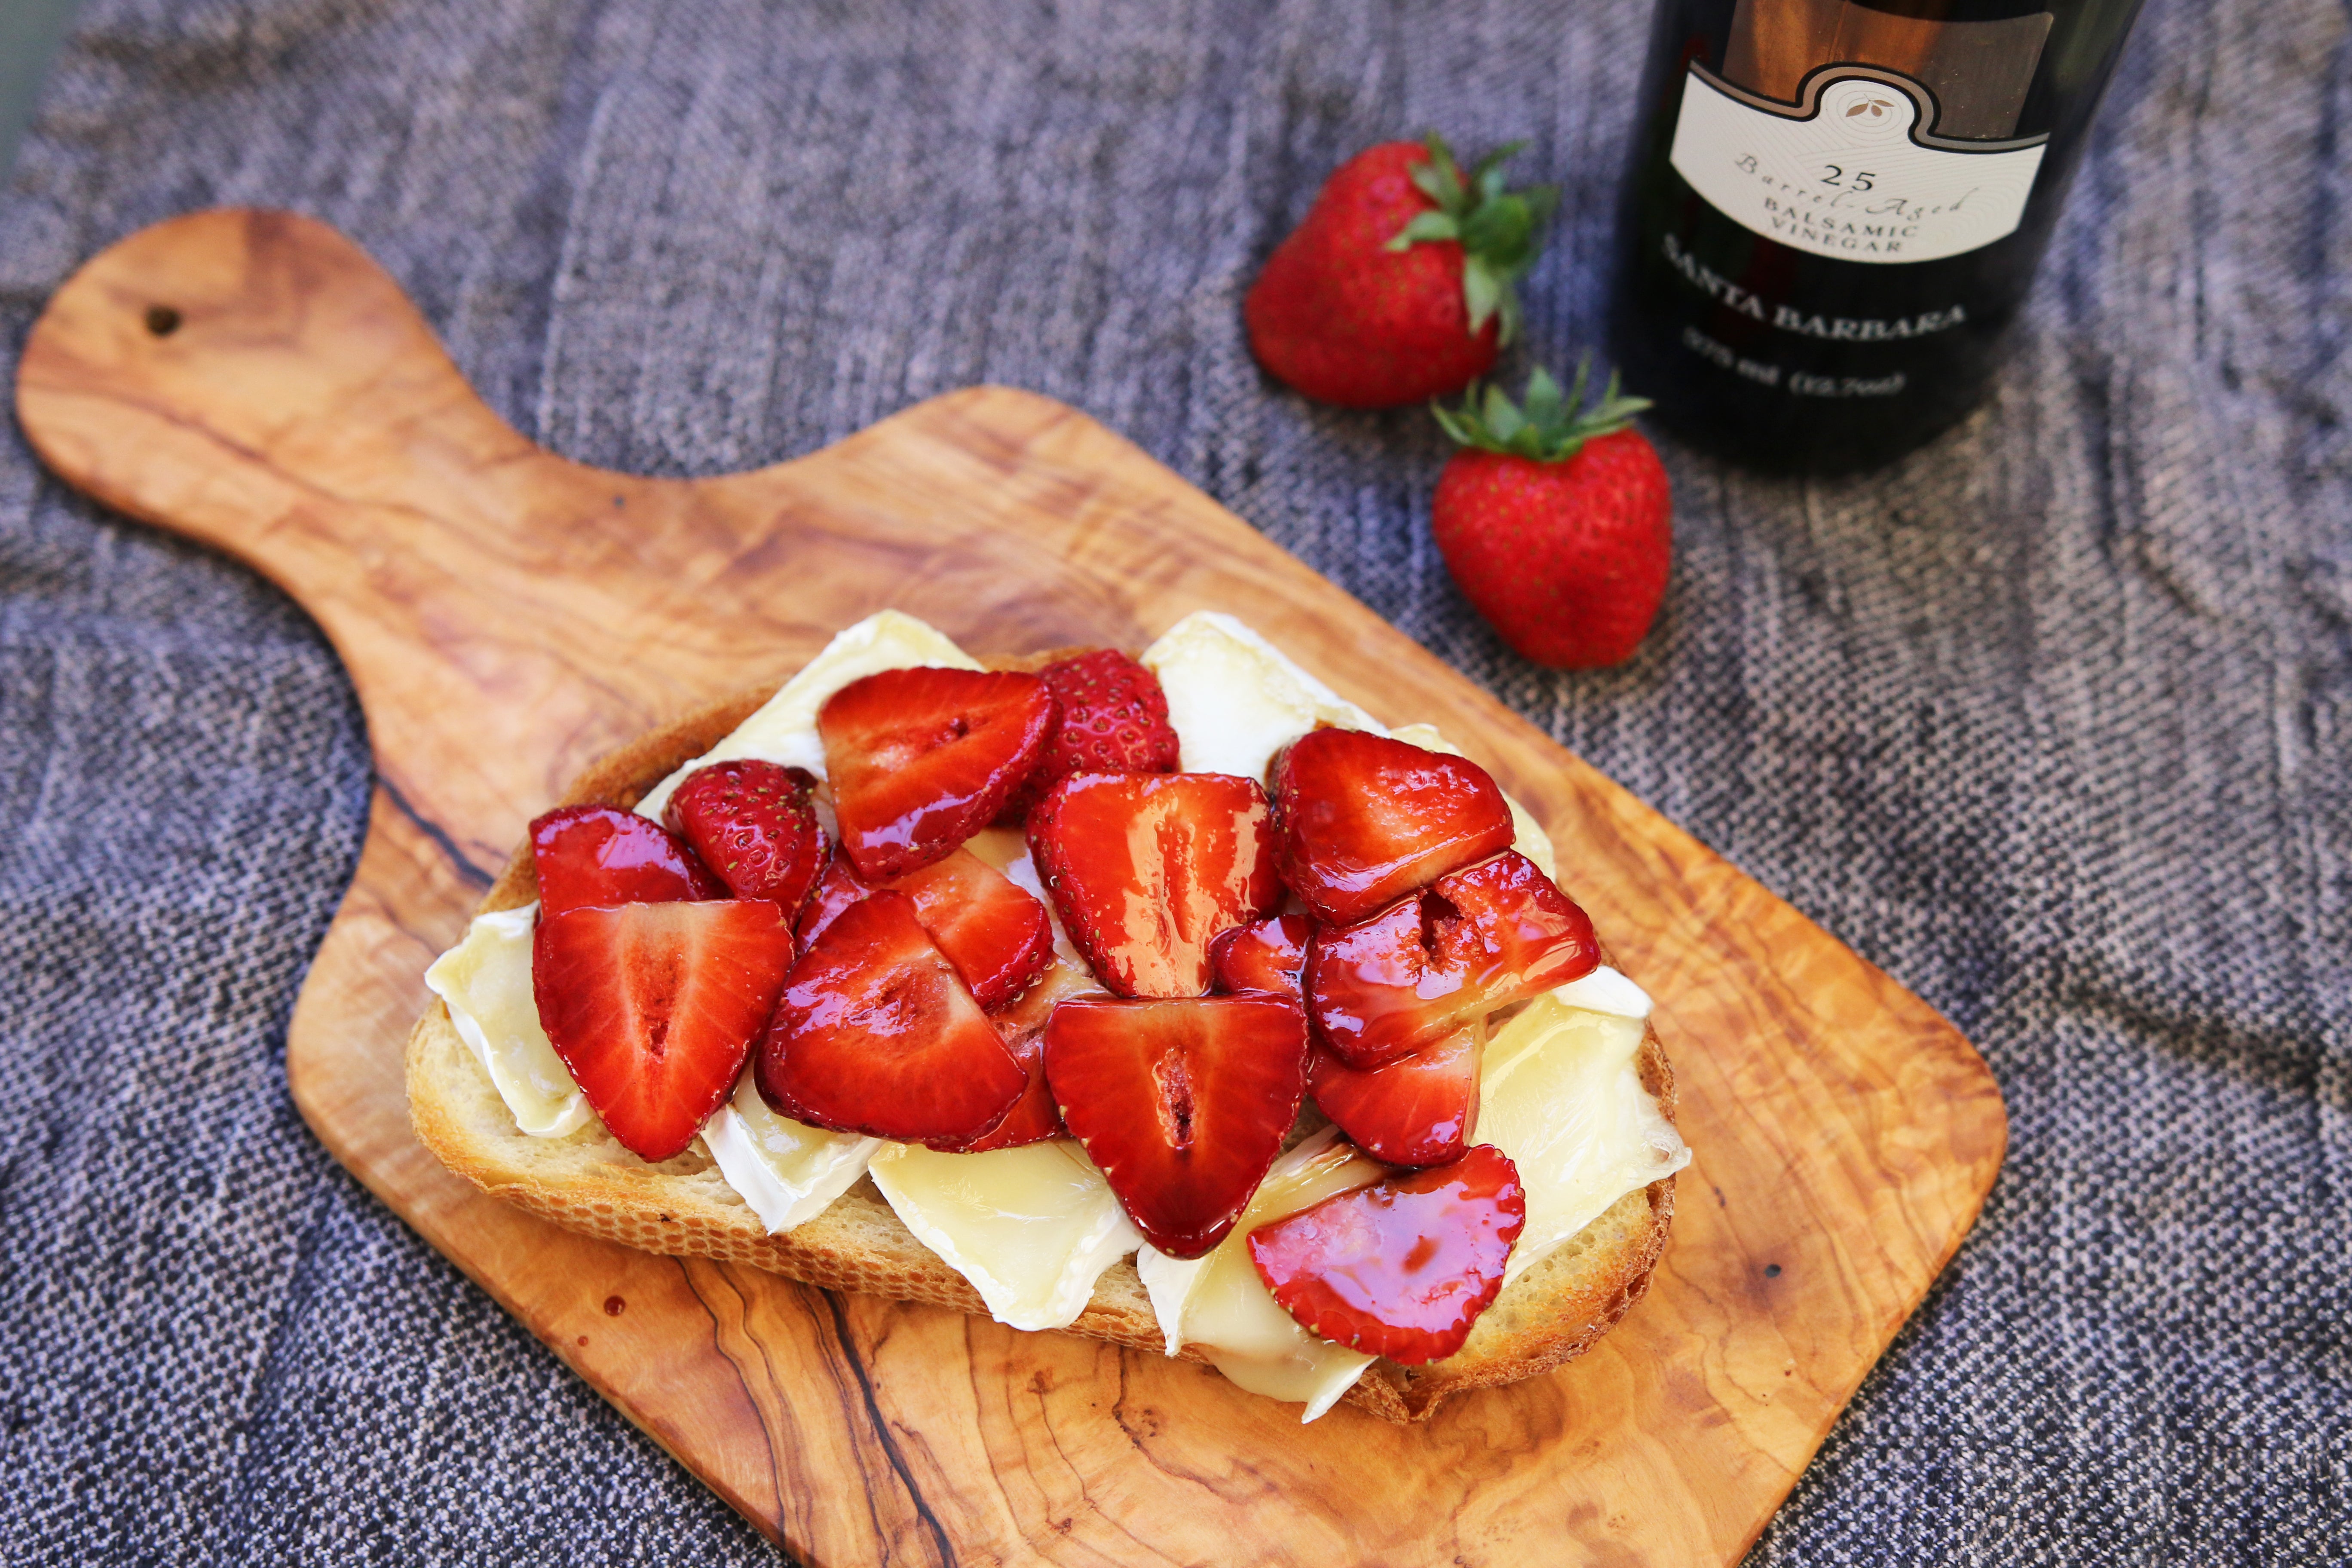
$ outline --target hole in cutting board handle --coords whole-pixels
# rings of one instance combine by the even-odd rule
[[[166,337],[177,331],[183,322],[183,317],[177,309],[161,304],[149,307],[145,312],[144,323],[149,332],[155,337]]]

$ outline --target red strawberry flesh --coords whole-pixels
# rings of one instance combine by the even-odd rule
[[[993,818],[1034,767],[1053,717],[1053,697],[1034,675],[919,668],[880,672],[851,683],[829,698],[817,714],[841,841],[859,876],[870,882],[886,881],[947,856]]]
[[[908,896],[883,890],[843,911],[793,967],[760,1044],[756,1080],[765,1100],[780,1113],[813,1125],[902,1141],[950,1143],[972,1141],[996,1125],[1024,1090],[1029,1078],[973,998],[957,971],[925,933]]]
[[[639,1157],[656,1163],[679,1154],[736,1084],[751,1045],[770,1015],[793,958],[791,932],[774,904],[763,901],[670,901],[579,907],[541,917],[534,933],[532,978],[538,1012],[550,1042],[614,1137]]]
[[[1034,1143],[1068,1134],[1044,1068],[1045,1031],[1057,1005],[1066,997],[1093,991],[1094,987],[1075,972],[1056,963],[1013,1005],[991,1015],[999,1034],[1028,1076],[1027,1087],[1003,1120],[979,1138],[963,1143],[934,1144],[950,1152],[979,1152]]]
[[[534,819],[530,829],[542,917],[581,907],[724,899],[728,892],[685,842],[651,819],[613,806],[582,805],[559,808]]]
[[[1340,1194],[1252,1231],[1247,1241],[1254,1264],[1275,1300],[1312,1334],[1408,1365],[1441,1360],[1461,1350],[1476,1321],[1498,1294],[1510,1250],[1525,1224],[1525,1197],[1513,1162],[1493,1146],[1478,1146],[1453,1163],[1393,1177]]]
[[[1531,998],[1591,972],[1598,963],[1599,947],[1589,917],[1523,856],[1510,852],[1442,879],[1423,893],[1353,927],[1318,930],[1310,945],[1305,977],[1307,1004],[1321,1039],[1351,1068],[1369,1070],[1429,1044],[1512,1003]]]
[[[1055,699],[1056,715],[1034,772],[1009,800],[998,819],[1004,826],[1018,827],[1047,789],[1065,777],[1079,773],[1171,773],[1179,766],[1180,742],[1171,723],[1166,696],[1155,672],[1116,649],[1098,649],[1046,666],[1038,674]]]
[[[1212,980],[1208,948],[1220,932],[1270,911],[1282,899],[1269,802],[1255,782],[1225,774],[1078,774],[1059,783],[1039,804],[1030,819],[1028,838],[1038,870],[1072,940],[1103,984],[1120,996],[1198,996]]]
[[[1071,1132],[1080,1140],[1133,1222],[1155,1248],[1179,1259],[1202,1256],[1229,1233],[1278,1152],[1297,1117],[1304,1089],[1306,1020],[1298,1005],[1286,998],[1255,994],[1137,1002],[1080,995],[1059,1003],[1046,1027],[1045,1067],[1054,1094]]]
[[[1354,925],[1440,877],[1508,849],[1516,834],[1508,807],[1492,778],[1475,763],[1368,732],[1328,728],[1310,732],[1286,749],[1275,768],[1275,796],[1281,825],[1281,867],[1286,881],[1324,924]]]
[[[777,902],[789,921],[800,909],[826,858],[825,842],[809,795],[816,781],[805,770],[745,758],[698,768],[677,786],[664,807],[664,823],[685,841],[736,897]]]
[[[1314,923],[1308,916],[1295,912],[1267,917],[1223,932],[1211,944],[1211,963],[1215,990],[1221,992],[1264,991],[1302,998],[1301,974]]]
[[[1377,1068],[1358,1071],[1319,1043],[1309,1051],[1308,1091],[1319,1109],[1366,1152],[1389,1164],[1414,1166],[1442,1165],[1462,1156],[1473,1135],[1477,1110],[1484,1026],[1473,1024]]]
[[[860,879],[844,856],[835,855],[802,915],[797,933],[804,946],[816,941],[846,909],[881,889],[899,892],[912,900],[919,924],[959,971],[982,1009],[991,1011],[1020,996],[1052,962],[1052,928],[1044,904],[971,852],[959,848],[942,859],[875,888]]]

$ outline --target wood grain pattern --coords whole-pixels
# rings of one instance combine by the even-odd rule
[[[1740,1557],[1971,1223],[2000,1161],[2007,1128],[1997,1089],[1978,1054],[1927,1005],[1144,454],[1064,405],[996,387],[936,398],[814,455],[753,473],[688,482],[626,478],[539,450],[481,405],[395,285],[340,235],[290,215],[213,211],[156,226],[102,253],[58,292],[26,346],[16,398],[26,434],[57,473],[116,509],[227,550],[271,576],[313,614],[345,660],[366,709],[380,778],[360,869],[300,996],[288,1050],[293,1093],[318,1135],[362,1181],[731,1505],[811,1563],[1729,1563]],[[1100,642],[1136,647],[1195,607],[1233,611],[1379,716],[1437,722],[1547,822],[1578,895],[1631,973],[1655,994],[1696,1156],[1652,1295],[1599,1348],[1558,1374],[1464,1400],[1424,1428],[1392,1428],[1344,1408],[1313,1426],[1194,1366],[941,1311],[815,1291],[752,1271],[634,1253],[534,1222],[446,1174],[410,1135],[401,1079],[401,1040],[425,996],[420,978],[533,813],[593,755],[712,696],[788,674],[842,626],[885,605],[908,609],[983,653]]]

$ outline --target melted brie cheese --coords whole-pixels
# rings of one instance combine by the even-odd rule
[[[751,1072],[747,1068],[732,1097],[706,1123],[701,1135],[723,1178],[756,1214],[770,1235],[783,1233],[817,1216],[866,1173],[869,1160],[883,1145],[881,1140],[815,1128],[779,1115],[761,1098]]]
[[[1196,1345],[1226,1377],[1246,1390],[1286,1402],[1304,1402],[1302,1423],[1317,1419],[1341,1397],[1376,1357],[1312,1336],[1271,1296],[1249,1256],[1246,1238],[1252,1230],[1328,1197],[1381,1178],[1386,1170],[1339,1141],[1336,1128],[1326,1128],[1277,1159],[1230,1235],[1201,1259],[1175,1260],[1146,1246],[1138,1254],[1137,1266],[1172,1357],[1186,1344]]]
[[[1568,1006],[1637,1020],[1647,1020],[1654,1005],[1646,992],[1622,973],[1604,965],[1551,993],[1553,998]]]
[[[1557,991],[1537,999],[1490,1038],[1482,1069],[1476,1142],[1496,1145],[1516,1163],[1527,1197],[1527,1220],[1506,1268],[1505,1284],[1549,1255],[1626,1194],[1680,1171],[1691,1162],[1689,1150],[1641,1083],[1634,1060],[1645,1033],[1642,1019],[1571,1005]]]
[[[886,670],[921,667],[940,667],[975,670],[982,667],[942,634],[915,617],[887,609],[847,627],[761,707],[711,750],[682,765],[648,793],[636,808],[638,814],[658,821],[669,795],[685,777],[711,763],[749,758],[803,768],[821,780],[826,777],[824,747],[815,724],[818,711],[828,699],[851,682]]]
[[[446,1004],[453,1025],[472,1051],[526,1135],[561,1138],[588,1121],[592,1110],[541,1028],[532,984],[532,938],[538,906],[533,905],[480,915],[472,920],[464,941],[442,955],[425,971],[425,984]]]
[[[1171,725],[1180,738],[1180,765],[1184,772],[1235,774],[1265,783],[1271,759],[1284,747],[1317,727],[1331,726],[1385,734],[1386,731],[1360,709],[1340,698],[1254,631],[1228,615],[1202,610],[1182,619],[1144,651],[1139,661],[1155,671],[1168,698]]]
[[[963,1154],[937,1152],[914,1144],[888,1144],[874,1155],[868,1173],[909,1231],[974,1286],[996,1320],[1021,1330],[1065,1328],[1084,1311],[1101,1271],[1142,1243],[1100,1173],[1074,1140],[1058,1139],[1017,1148]]]

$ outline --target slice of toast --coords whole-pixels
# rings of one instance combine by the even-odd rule
[[[406,1086],[418,1138],[452,1170],[493,1194],[574,1230],[655,1253],[701,1256],[763,1268],[809,1284],[986,1314],[977,1290],[908,1231],[869,1179],[862,1179],[815,1219],[775,1237],[726,1182],[698,1140],[676,1159],[650,1165],[620,1146],[595,1119],[562,1139],[525,1135],[437,998],[415,1025],[406,1047]],[[1461,1352],[1422,1367],[1376,1361],[1345,1398],[1390,1422],[1423,1421],[1455,1394],[1536,1376],[1579,1354],[1609,1331],[1646,1291],[1673,1216],[1672,1177],[1626,1194],[1582,1231],[1510,1284],[1479,1320]],[[716,704],[644,737],[591,767],[557,805],[602,804],[628,808],[677,767],[708,751],[769,698],[764,689]],[[1165,1346],[1148,1296],[1131,1262],[1121,1260],[1100,1276],[1087,1310],[1065,1331],[1160,1353]],[[478,913],[517,908],[537,899],[535,872],[527,841],[484,898]],[[1642,1081],[1671,1121],[1675,1100],[1673,1073],[1652,1029],[1636,1060]],[[1029,668],[1044,661],[1035,656],[999,666]]]

